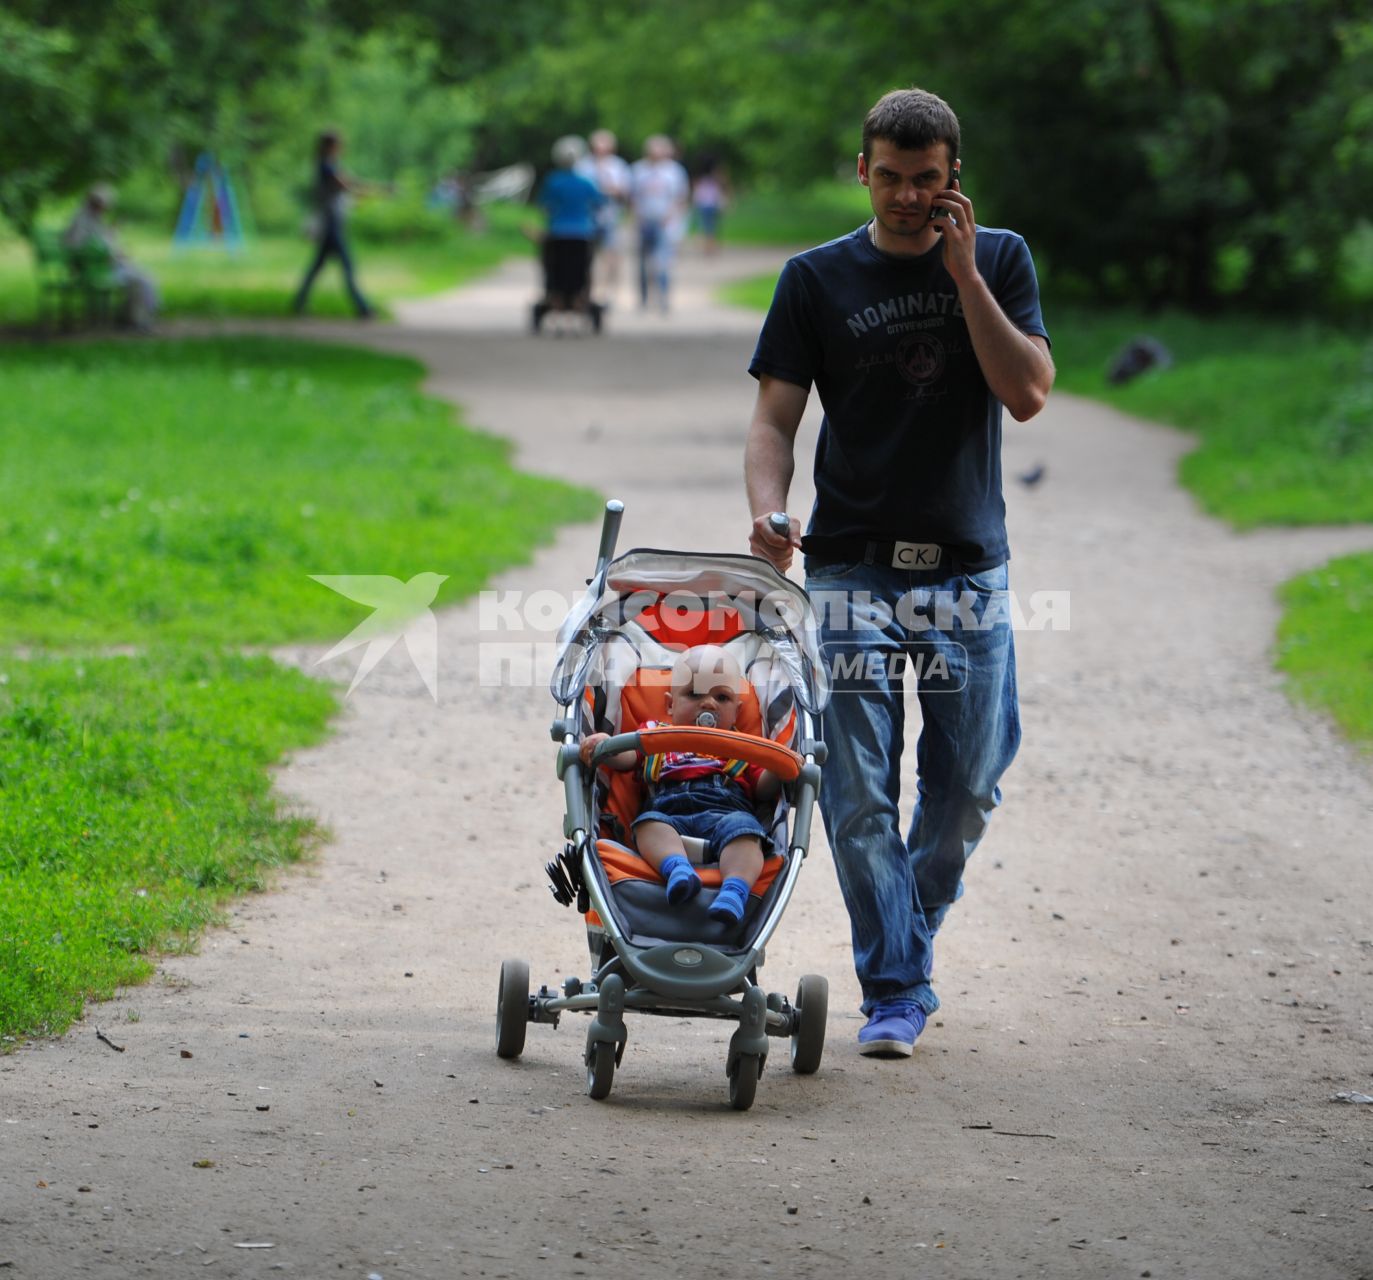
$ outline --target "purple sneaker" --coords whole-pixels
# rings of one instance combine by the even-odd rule
[[[917,1004],[907,1001],[894,1000],[879,1003],[874,1006],[867,1023],[858,1033],[859,1051],[865,1055],[888,1057],[902,1057],[912,1055],[915,1042],[925,1027],[927,1014]]]

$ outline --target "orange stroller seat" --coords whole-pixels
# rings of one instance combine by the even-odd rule
[[[601,771],[607,790],[601,814],[601,837],[597,841],[597,852],[611,884],[632,880],[663,884],[658,872],[632,849],[632,824],[643,808],[647,791],[639,772]],[[619,720],[622,731],[628,732],[645,722],[663,717],[672,674],[670,669],[639,668],[628,677],[621,690]],[[763,738],[761,711],[756,691],[746,680],[738,708],[736,731]],[[785,858],[770,855],[751,891],[752,898],[763,898],[784,866]],[[718,866],[697,866],[704,888],[719,888],[723,878]],[[789,736],[794,722],[794,712],[784,725],[782,733]],[[600,924],[595,911],[586,914],[587,924]]]

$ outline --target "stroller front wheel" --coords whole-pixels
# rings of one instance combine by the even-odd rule
[[[615,1044],[597,1040],[588,1045],[587,1054],[587,1093],[593,1100],[602,1100],[609,1096],[612,1087],[615,1068]]]
[[[729,1077],[729,1092],[730,1104],[733,1109],[741,1111],[750,1109],[755,1099],[762,1066],[762,1058],[756,1054],[740,1054],[736,1059],[734,1068]]]
[[[497,1016],[497,1055],[505,1059],[517,1058],[522,1052],[525,1044],[529,1013],[529,967],[526,961],[509,959],[502,963],[499,982]]]
[[[807,974],[800,979],[796,996],[794,1029],[791,1039],[791,1063],[794,1071],[800,1074],[811,1074],[817,1071],[821,1063],[826,1035],[828,992],[827,979],[821,975]]]

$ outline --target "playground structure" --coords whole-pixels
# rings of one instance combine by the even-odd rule
[[[178,217],[173,243],[176,248],[211,247],[239,253],[245,246],[245,233],[240,205],[232,182],[225,168],[207,151],[197,157],[192,178],[187,186]]]

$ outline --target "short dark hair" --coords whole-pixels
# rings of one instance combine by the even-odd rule
[[[923,150],[942,142],[948,146],[950,164],[960,156],[960,129],[956,115],[946,102],[935,94],[916,88],[889,91],[868,112],[863,125],[862,149],[865,160],[870,160],[873,140],[884,140],[903,150]]]

